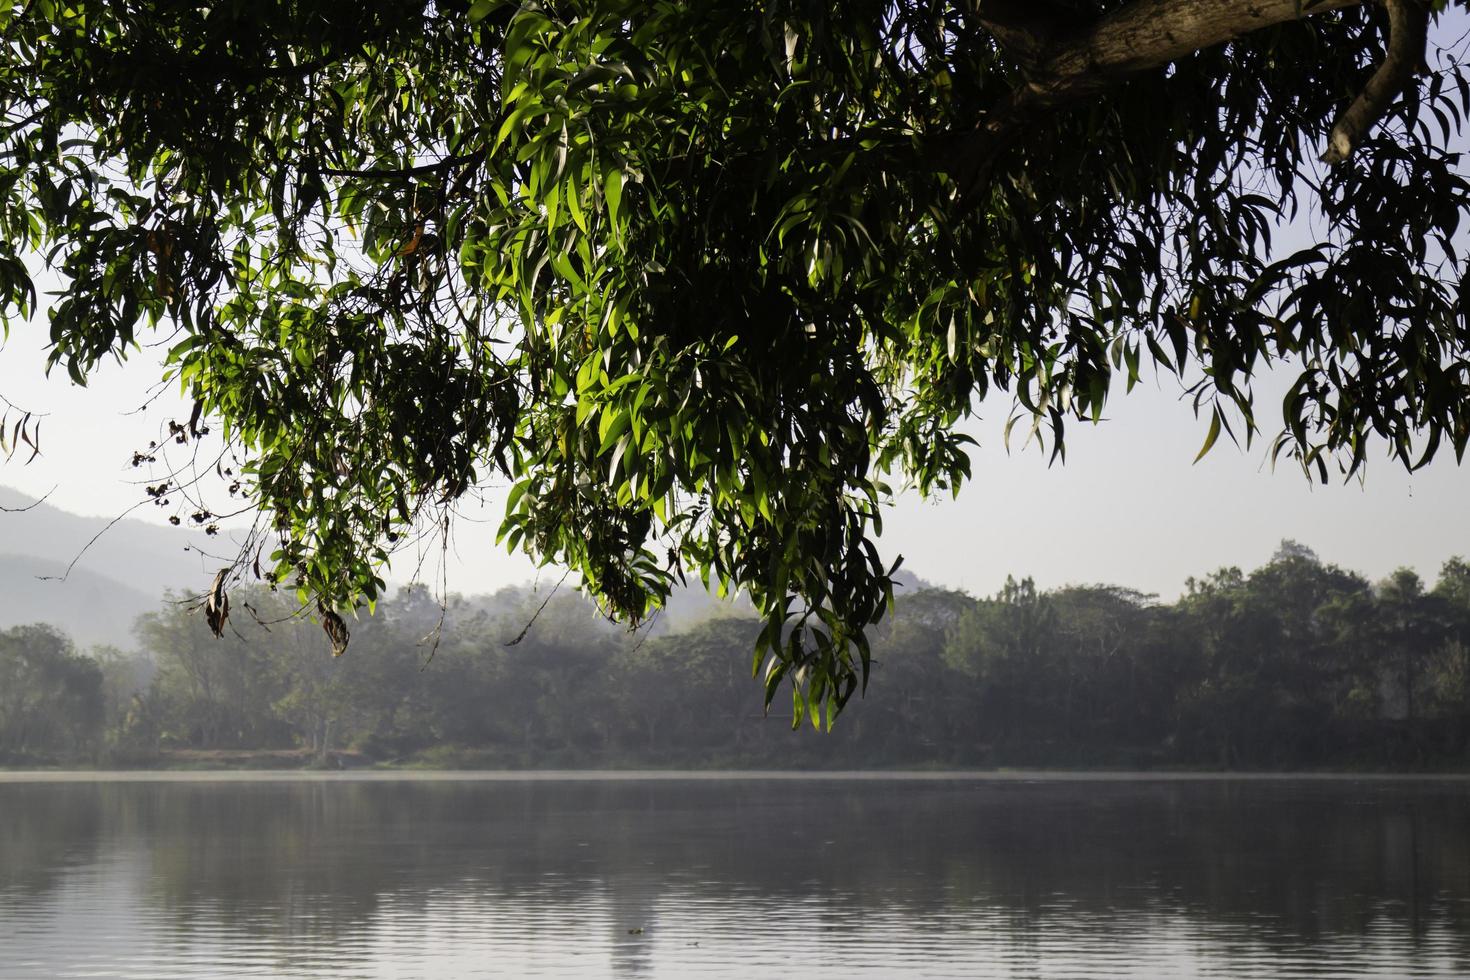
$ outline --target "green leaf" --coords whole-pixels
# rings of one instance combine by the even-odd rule
[[[1208,453],[1215,443],[1221,431],[1222,421],[1220,411],[1218,408],[1213,411],[1211,424],[1203,445],[1194,460],[1196,464]]]
[[[613,169],[606,174],[604,185],[604,196],[608,210],[610,223],[617,226],[625,176],[621,170]]]

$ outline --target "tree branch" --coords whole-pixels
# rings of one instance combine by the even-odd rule
[[[486,157],[487,151],[483,148],[467,154],[447,157],[436,162],[401,168],[348,169],[342,168],[320,167],[315,168],[316,172],[324,176],[369,179],[401,179],[437,173],[456,166],[477,164]]]
[[[1056,37],[1075,21],[1075,11],[1065,9],[1044,0],[975,0],[974,7],[979,23],[991,34],[999,48],[1017,59],[1024,71],[1030,71]]]
[[[1369,0],[1136,0],[1103,17],[1043,43],[1026,69],[1028,79],[961,140],[959,151],[964,159],[959,184],[968,191],[983,179],[992,159],[1012,134],[1033,123],[1037,112],[1069,105],[1106,89],[1133,74],[1165,65],[1197,51],[1223,44],[1260,29],[1351,6],[1359,6]],[[1027,51],[1028,43],[1014,39],[1022,22],[1018,15],[1008,19],[1003,15],[1015,5],[1009,0],[993,5],[980,0],[980,17],[995,16],[1002,32],[997,34],[997,42],[1011,51]],[[1410,0],[1393,0],[1394,5],[1418,6]]]
[[[1384,59],[1359,95],[1335,122],[1328,139],[1328,146],[1320,158],[1325,163],[1336,164],[1347,160],[1366,134],[1382,117],[1395,97],[1407,87],[1414,75],[1424,65],[1428,23],[1428,6],[1421,0],[1383,0],[1388,12],[1390,27],[1388,46]]]
[[[1034,80],[1020,94],[1032,106],[1057,105],[1091,94],[1131,74],[1168,64],[1197,51],[1223,44],[1260,29],[1351,6],[1359,6],[1366,0],[1135,0],[1089,26],[1081,35],[1062,40],[1049,51]]]

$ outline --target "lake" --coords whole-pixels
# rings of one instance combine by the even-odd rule
[[[25,977],[843,977],[1470,977],[1470,781],[1455,779],[1069,777],[1060,775],[915,777],[445,774],[210,775],[173,773],[104,775],[0,774],[0,977]]]

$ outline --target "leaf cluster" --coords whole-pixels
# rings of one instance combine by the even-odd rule
[[[1027,78],[968,5],[924,0],[683,4],[667,1],[187,4],[181,1],[0,3],[6,56],[0,68],[0,309],[14,319],[37,309],[29,263],[40,259],[62,283],[49,309],[53,362],[82,382],[106,359],[135,351],[143,331],[170,330],[169,372],[240,460],[243,490],[270,518],[253,567],[325,610],[376,600],[388,554],[468,492],[508,482],[502,543],[574,569],[610,615],[642,621],[689,571],[725,591],[745,589],[765,619],[753,661],[769,700],[789,682],[795,718],[828,723],[868,677],[868,631],[890,604],[893,572],[873,546],[894,477],[927,493],[954,492],[972,475],[961,423],[1000,395],[1018,422],[1062,456],[1068,421],[1097,421],[1116,382],[1131,389],[1150,364],[1179,375],[1209,422],[1205,442],[1257,436],[1252,379],[1271,364],[1296,372],[1274,448],[1326,478],[1331,464],[1358,471],[1375,436],[1409,466],[1470,443],[1470,347],[1457,238],[1470,190],[1453,146],[1470,107],[1470,77],[1447,50],[1352,161],[1327,171],[1314,156],[1341,105],[1361,89],[1383,48],[1384,19],[1367,5],[1310,16],[1118,81],[1087,103],[1045,110],[976,148],[976,134]],[[1082,24],[1123,4],[1070,3]]]

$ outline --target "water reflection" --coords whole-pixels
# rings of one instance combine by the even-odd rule
[[[674,976],[804,975],[1045,976],[1462,976],[1470,974],[1470,784],[1356,781],[1073,782],[957,781],[914,783],[856,781],[322,782],[0,784],[0,976]]]

